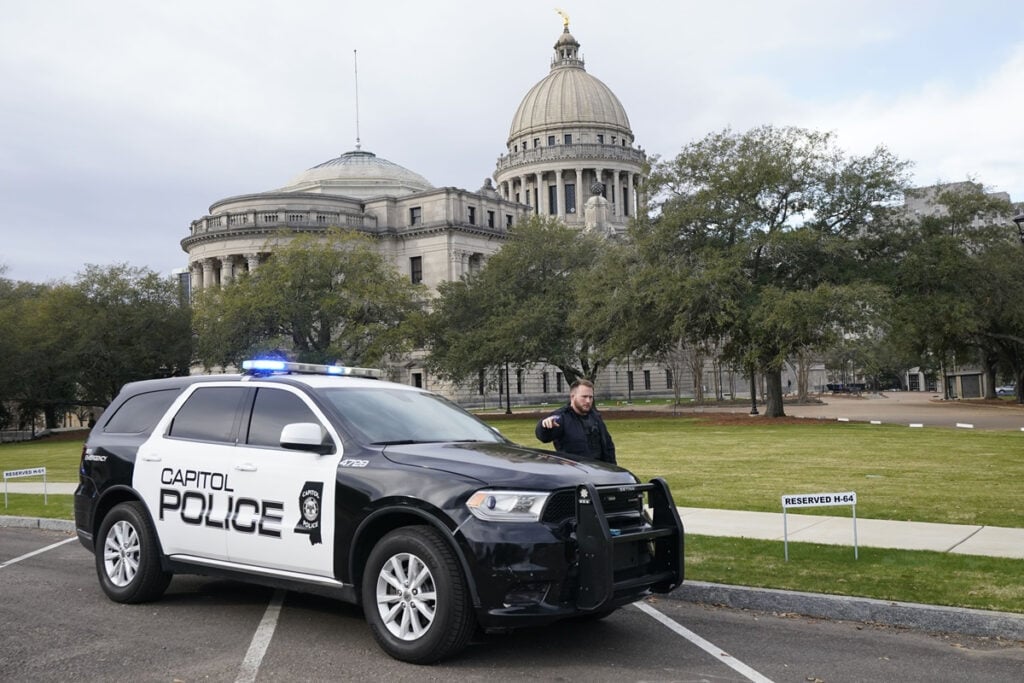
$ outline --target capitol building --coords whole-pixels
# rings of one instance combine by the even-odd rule
[[[358,147],[295,175],[279,189],[224,198],[211,204],[208,214],[194,220],[181,244],[188,257],[188,277],[192,291],[228,285],[240,273],[255,271],[289,235],[323,232],[331,228],[353,229],[374,238],[381,252],[399,272],[435,291],[438,284],[478,270],[504,243],[512,227],[532,214],[556,217],[567,225],[611,237],[622,235],[641,202],[638,195],[647,155],[637,144],[624,107],[609,87],[586,71],[578,40],[570,33],[567,18],[554,46],[549,72],[527,92],[513,115],[505,147],[492,173],[476,191],[433,185],[421,175]],[[608,369],[596,381],[600,398],[671,394],[672,376],[664,367],[652,364]],[[515,370],[509,378],[511,402],[563,401],[568,388],[556,367]],[[499,401],[499,383],[493,378],[456,389],[441,387],[414,358],[393,369],[400,381],[449,393],[465,404],[496,405]]]

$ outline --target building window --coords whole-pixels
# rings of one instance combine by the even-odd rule
[[[495,212],[490,209],[487,213],[487,227],[491,228],[495,228]]]
[[[410,225],[414,225],[413,226],[421,224],[422,220],[422,212],[421,207],[411,207],[410,210]]]
[[[524,370],[520,369],[516,369],[516,394],[523,394],[524,376]]]
[[[597,134],[597,140],[599,144],[604,144],[604,135],[602,134]]]
[[[564,140],[564,144],[569,145],[573,144],[572,143],[572,135],[570,134],[565,134],[563,140]]]
[[[514,153],[517,153],[518,151],[518,144],[515,144],[513,149]]]
[[[576,213],[576,202],[575,183],[568,183],[564,185],[565,197],[565,206],[566,213],[571,214]]]
[[[616,144],[616,138],[615,136],[611,136],[611,144]]]
[[[629,200],[630,188],[626,187],[621,188],[623,192],[622,201],[622,211],[624,216],[629,216]]]
[[[538,148],[540,145],[540,139],[538,138],[534,138],[533,142],[533,146],[534,148]]]
[[[478,391],[479,395],[484,395],[485,391],[485,370],[480,369],[478,376]]]
[[[634,390],[634,371],[630,370],[627,373],[627,383],[629,392]]]
[[[650,370],[644,370],[644,389],[649,391],[651,388],[651,375]]]
[[[548,187],[549,193],[548,201],[549,207],[549,215],[556,215],[558,211],[557,185],[551,185]]]
[[[562,372],[556,372],[556,393],[562,393],[564,389],[563,388],[563,382],[564,378]]]
[[[665,369],[665,375],[666,389],[672,389],[673,385],[673,377],[671,369]]]
[[[423,388],[423,377],[422,373],[418,372],[414,372],[412,375],[412,385],[418,388]]]
[[[513,215],[511,214],[506,214],[505,217],[505,222],[506,228],[511,228],[513,224]],[[517,200],[518,202],[518,198],[517,196]]]
[[[411,282],[415,284],[421,283],[423,278],[422,267],[422,257],[420,256],[410,257],[410,266]]]
[[[548,146],[554,146],[555,144],[555,137],[554,135],[550,135],[549,137],[548,135]]]
[[[545,394],[549,393],[549,372],[542,372],[542,392]]]
[[[470,225],[476,225],[476,207],[468,207],[468,221]]]

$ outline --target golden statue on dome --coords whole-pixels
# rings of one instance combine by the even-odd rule
[[[569,21],[569,17],[567,13],[562,9],[556,8],[555,11],[562,17],[564,29],[568,30]]]

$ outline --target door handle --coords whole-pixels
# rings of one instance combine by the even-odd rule
[[[254,464],[250,463],[242,463],[234,466],[234,470],[235,469],[239,471],[250,472],[255,472],[258,468]]]

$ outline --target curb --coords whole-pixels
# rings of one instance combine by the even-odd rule
[[[888,601],[866,598],[809,593],[783,590],[734,586],[693,581],[686,583],[664,597],[683,601],[757,611],[791,613],[823,619],[852,621],[938,632],[1024,641],[1024,615],[1002,612]]]
[[[43,518],[8,516],[0,515],[0,527],[17,528],[36,528],[45,530],[75,533],[74,522],[70,520]]]

